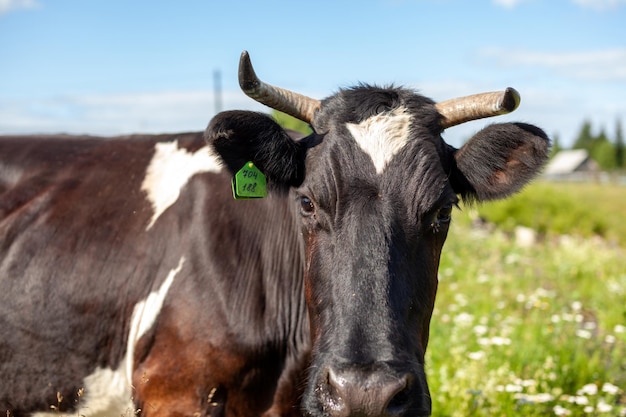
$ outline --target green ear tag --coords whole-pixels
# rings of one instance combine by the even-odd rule
[[[262,198],[267,195],[266,182],[266,176],[251,162],[247,162],[234,176],[232,180],[232,187],[234,199],[239,200],[243,199]]]

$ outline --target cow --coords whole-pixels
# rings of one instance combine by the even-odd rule
[[[540,128],[524,123],[501,123],[483,127],[458,150],[442,140],[443,129],[468,121],[510,112],[520,103],[514,88],[436,103],[408,88],[361,85],[343,89],[321,101],[260,81],[245,51],[240,60],[239,81],[244,92],[255,100],[309,123],[314,133],[303,138],[285,130],[266,114],[248,111],[227,111],[215,115],[204,132],[107,138],[80,136],[5,136],[0,142],[0,411],[8,416],[205,416],[413,417],[430,415],[431,403],[424,362],[437,286],[438,263],[455,205],[460,201],[484,201],[509,197],[535,176],[547,158],[549,139]],[[231,178],[245,166],[255,167],[266,180],[268,197],[234,200]]]

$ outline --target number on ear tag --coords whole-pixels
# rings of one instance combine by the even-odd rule
[[[251,162],[247,162],[234,176],[232,180],[232,187],[234,199],[238,200],[245,199],[262,198],[267,195],[266,182],[266,176]]]

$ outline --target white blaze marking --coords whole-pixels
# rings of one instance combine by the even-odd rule
[[[180,191],[191,177],[196,173],[209,172],[221,172],[220,160],[207,145],[194,153],[189,152],[183,148],[179,149],[177,140],[172,142],[157,143],[155,147],[155,153],[148,167],[141,189],[147,193],[149,200],[152,204],[154,212],[151,220],[146,230],[150,229],[162,213],[169,207],[174,204],[180,195]]]
[[[132,379],[134,360],[134,351],[135,345],[139,340],[154,324],[162,308],[164,301],[176,275],[180,272],[186,259],[182,257],[179,262],[178,266],[170,271],[168,275],[157,291],[150,293],[146,299],[136,304],[131,317],[129,333],[127,344],[126,357],[126,375],[128,383],[132,385]]]
[[[400,151],[407,143],[409,139],[409,129],[411,121],[411,116],[404,107],[399,107],[388,113],[374,115],[358,124],[349,123],[345,124],[352,135],[363,151],[370,156],[378,174],[382,173],[385,167],[392,157]]]

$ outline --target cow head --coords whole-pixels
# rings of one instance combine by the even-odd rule
[[[495,124],[482,129],[459,150],[447,145],[441,137],[442,129],[462,122],[512,111],[520,101],[515,89],[437,103],[406,89],[363,86],[346,89],[320,102],[267,84],[257,78],[244,51],[240,67],[240,84],[246,93],[257,100],[310,123],[315,133],[296,142],[269,117],[258,113],[236,111],[217,114],[207,129],[206,137],[233,172],[251,159],[278,189],[289,190],[299,213],[306,252],[305,289],[311,329],[312,361],[302,407],[310,416],[418,416],[430,414],[430,398],[424,370],[424,358],[436,292],[439,258],[458,197],[480,201],[504,197],[520,189],[540,168],[547,158],[548,138],[538,127],[520,123]]]

